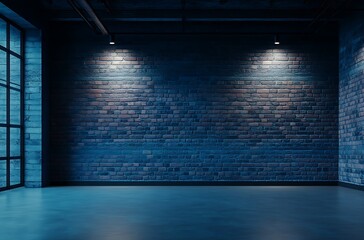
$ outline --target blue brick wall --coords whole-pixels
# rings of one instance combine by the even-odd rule
[[[42,106],[42,74],[41,31],[34,29],[27,29],[25,36],[25,93],[25,120],[24,124],[25,126],[25,186],[30,187],[38,187],[42,186]]]
[[[339,180],[345,182],[360,185],[364,185],[364,89],[364,64],[363,60],[364,54],[364,18],[358,15],[352,14],[343,21],[341,25],[340,46],[340,71],[339,116]]]
[[[338,161],[338,98],[337,43],[323,39],[309,39],[303,40],[299,37],[289,37],[281,46],[273,46],[271,37],[218,36],[121,36],[116,46],[109,46],[106,39],[95,35],[88,29],[75,24],[73,28],[67,25],[54,27],[51,52],[50,112],[51,124],[50,128],[51,150],[50,174],[53,182],[68,181],[279,181],[337,181]]]

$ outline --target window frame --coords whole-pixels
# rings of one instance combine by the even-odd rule
[[[24,135],[24,114],[25,110],[24,103],[24,92],[25,86],[24,82],[25,66],[25,33],[23,29],[18,25],[0,14],[0,18],[6,25],[6,46],[0,46],[1,51],[5,52],[6,56],[6,84],[0,83],[1,87],[5,88],[6,94],[6,123],[0,123],[0,127],[6,129],[6,152],[5,157],[0,157],[0,161],[6,161],[6,187],[0,187],[0,191],[2,191],[19,187],[24,186],[25,178],[25,160],[24,156],[25,151],[24,142],[25,142]],[[16,91],[20,93],[20,120],[19,124],[14,124],[10,122],[11,117],[10,115],[11,111],[10,107],[11,91]],[[11,66],[10,64],[11,60],[11,56],[16,58],[20,60],[20,82],[19,89],[11,85]],[[11,129],[20,129],[20,152],[19,156],[11,156],[10,135]],[[15,184],[11,185],[11,160],[20,160],[20,183]],[[11,27],[19,31],[20,35],[20,53],[16,53],[10,49],[11,43]]]

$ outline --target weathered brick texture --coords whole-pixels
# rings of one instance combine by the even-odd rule
[[[364,61],[364,26],[363,22],[364,18],[357,15],[352,15],[342,22],[341,28],[340,45],[340,83],[339,104],[340,108],[339,117],[339,171],[339,181],[360,185],[364,185],[364,89]]]
[[[64,27],[53,33],[51,81],[51,181],[216,181],[220,180],[241,181],[316,181],[337,180],[338,124],[337,115],[338,103],[337,98],[338,86],[336,43],[315,40],[301,41],[299,37],[287,39],[286,43],[275,48],[270,38],[233,36],[122,36],[116,46],[108,46],[106,39],[94,36],[88,29],[82,31]]]
[[[25,45],[25,102],[25,182],[25,186],[30,187],[38,187],[42,186],[42,129],[42,67],[41,44],[41,31],[28,29],[26,32]]]

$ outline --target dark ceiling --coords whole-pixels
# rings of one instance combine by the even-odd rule
[[[88,2],[96,9],[103,9],[105,4],[109,4],[112,8],[117,10],[124,9],[180,9],[182,4],[185,4],[187,8],[194,9],[245,9],[318,9],[324,4],[328,3],[333,5],[346,2],[342,0],[89,0]],[[43,0],[43,5],[50,9],[64,10],[71,9],[68,3],[68,0]]]
[[[351,9],[354,1],[346,0],[90,0],[87,1],[101,21],[111,29],[117,22],[120,26],[128,24],[137,30],[140,23],[151,25],[153,22],[153,28],[157,23],[161,27],[168,24],[171,29],[177,24],[185,23],[187,25],[197,25],[217,23],[217,27],[223,23],[229,23],[234,29],[234,25],[247,26],[248,32],[252,29],[259,29],[259,24],[270,22],[274,24],[295,24],[299,27],[298,31],[312,31],[316,32],[320,31],[338,20],[342,14]],[[47,10],[50,21],[74,22],[83,20],[71,5],[74,0],[42,0],[43,7]],[[124,31],[125,27],[118,27],[112,31]]]

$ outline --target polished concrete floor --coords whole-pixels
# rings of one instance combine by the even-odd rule
[[[0,240],[7,240],[114,240],[193,240],[197,239],[258,240],[308,240],[312,239],[364,240],[364,192],[340,187],[214,187],[139,187],[61,187],[38,189],[28,189],[22,188],[0,193]]]

